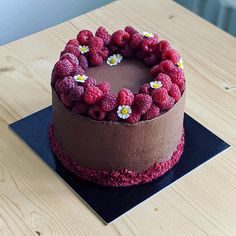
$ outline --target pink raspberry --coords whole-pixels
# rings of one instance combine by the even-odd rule
[[[96,37],[91,37],[89,40],[89,49],[91,54],[95,54],[99,52],[103,49],[104,43],[102,38],[95,36]]]
[[[111,36],[106,29],[102,26],[98,28],[95,34],[96,36],[102,38],[103,41],[105,46],[109,44],[111,40]]]
[[[74,45],[72,46],[78,47],[79,45],[79,43],[77,39],[71,39],[67,42],[66,46],[69,45]]]
[[[167,101],[163,104],[162,109],[164,111],[170,110],[174,105],[175,103],[175,99],[171,97],[169,97]]]
[[[130,37],[131,36],[136,33],[138,33],[137,29],[136,31],[132,26],[126,26],[124,30],[128,33],[129,33]]]
[[[171,48],[167,48],[162,54],[162,58],[163,62],[165,60],[169,60],[173,62],[173,64],[178,64],[176,63],[180,60],[180,56],[179,54],[175,49]]]
[[[118,94],[117,101],[119,105],[127,105],[131,106],[133,102],[134,98],[134,96],[132,92],[128,89],[126,88],[122,88],[119,92]]]
[[[158,116],[159,116],[160,112],[159,106],[158,108],[155,104],[152,104],[151,106],[146,113],[142,115],[142,119],[145,120],[150,120]]]
[[[65,94],[67,94],[76,86],[75,79],[74,81],[73,77],[69,76],[70,77],[64,77],[64,78],[61,83],[60,86],[59,91],[60,91]]]
[[[149,66],[153,66],[157,64],[159,62],[159,58],[155,55],[157,54],[152,53],[150,54],[146,57],[144,59],[144,63]]]
[[[89,105],[87,104],[83,101],[79,102],[77,102],[73,108],[72,111],[77,114],[86,114],[88,113]]]
[[[143,40],[144,40],[144,38],[141,34],[137,33],[135,33],[131,36],[130,43],[130,47],[135,50],[141,48]]]
[[[79,64],[79,62],[76,56],[70,53],[67,53],[63,54],[60,58],[60,60],[64,60],[65,59],[69,60],[74,67],[78,66]]]
[[[69,98],[67,94],[62,93],[61,95],[60,93],[60,98],[62,103],[67,107],[69,108],[73,106],[73,103]]]
[[[77,38],[77,39],[80,45],[88,45],[89,40],[92,36],[93,38],[93,33],[91,31],[87,30],[82,30],[78,33]]]
[[[126,119],[125,120],[126,122],[130,124],[134,124],[138,122],[140,120],[141,116],[141,115],[135,112],[132,112],[130,116]]]
[[[156,81],[160,81],[161,82],[163,87],[167,89],[167,91],[169,91],[171,87],[172,83],[172,82],[170,78],[167,74],[163,73],[159,73],[157,77],[155,79]]]
[[[112,35],[112,39],[116,45],[120,46],[124,46],[128,41],[130,37],[129,33],[125,32],[127,31],[122,30],[119,30],[115,31]]]
[[[115,110],[117,109],[113,110],[109,112],[107,112],[106,117],[107,115],[107,120],[110,121],[117,122],[121,119],[118,117],[117,110]]]
[[[173,63],[171,62],[173,61],[167,60],[166,61],[162,61],[159,65],[155,65],[155,66],[151,68],[150,72],[152,76],[157,76],[159,72],[167,73],[167,74],[175,67]]]
[[[109,83],[110,82],[102,82],[97,85],[97,87],[104,93],[102,94],[106,94],[110,92],[111,87]]]
[[[168,100],[169,97],[168,92],[165,88],[162,87],[158,89],[153,91],[152,94],[152,98],[154,102],[157,106],[162,107],[164,103]]]
[[[186,87],[185,82],[185,80],[184,80],[179,84],[178,85],[181,93],[183,93],[184,89],[185,91],[185,85]]]
[[[76,86],[74,87],[73,87],[69,93],[69,95],[68,96],[71,101],[81,101],[83,98],[84,91],[84,87],[80,86]]]
[[[158,63],[157,65],[153,66],[150,71],[150,74],[154,77],[156,77],[160,72]]]
[[[55,90],[58,94],[62,93],[62,80],[57,80],[55,83],[55,87],[54,85],[55,89]]]
[[[95,120],[101,121],[102,119],[103,121],[106,115],[106,112],[105,112],[102,110],[101,109],[98,105],[94,105],[90,107],[88,111],[89,116]]]
[[[61,54],[61,56],[66,53],[70,53],[74,55],[78,58],[80,54],[80,51],[78,47],[71,45],[67,45],[64,50]]]
[[[81,66],[76,66],[73,71],[72,76],[78,75],[82,75],[86,73],[85,72],[82,68]]]
[[[93,77],[89,77],[83,84],[83,86],[86,90],[86,88],[96,86],[96,81]]]
[[[139,93],[144,94],[149,94],[150,85],[151,84],[147,83],[143,85],[142,85],[139,90]]]
[[[124,58],[128,58],[133,57],[134,53],[134,52],[127,43],[121,50],[121,54]]]
[[[112,42],[109,46],[109,54],[111,55],[120,53],[120,48],[116,45],[113,43]]]
[[[98,54],[91,54],[89,58],[89,63],[93,66],[98,66],[102,64],[103,62],[103,58]]]
[[[132,107],[135,112],[142,115],[142,114],[146,113],[149,108],[151,107],[152,101],[152,97],[147,94],[139,94],[134,97],[133,107],[132,105]]]
[[[157,45],[157,49],[158,49],[162,52],[164,52],[168,47],[169,49],[170,45],[168,41],[166,40],[161,40]]]
[[[174,98],[175,102],[177,102],[181,97],[181,93],[179,88],[177,84],[173,83],[169,92],[169,95]]]
[[[108,111],[112,111],[117,105],[116,97],[112,94],[104,94],[104,95],[100,100],[100,106],[102,110],[107,112]]]
[[[87,104],[91,104],[90,105],[95,103],[98,102],[103,95],[102,91],[97,87],[95,86],[90,87],[86,88],[84,95],[84,100]]]
[[[148,53],[143,51],[142,49],[138,49],[135,53],[135,57],[140,60],[144,60],[144,58],[148,56]]]
[[[177,67],[174,67],[168,74],[170,77],[173,83],[179,84],[183,83],[184,79],[185,79],[184,72],[181,68]]]
[[[149,53],[153,52],[153,49],[154,51],[156,45],[158,41],[159,40],[155,37],[148,37],[150,38],[145,38],[142,43],[142,48],[144,52],[148,52]]]
[[[55,64],[54,69],[59,77],[63,78],[64,77],[68,76],[72,73],[74,68],[73,69],[73,65],[68,59],[64,59],[59,61]]]
[[[107,47],[103,47],[101,51],[97,54],[99,54],[99,56],[101,56],[103,60],[106,60],[107,59],[109,55],[109,51]]]
[[[84,71],[86,71],[88,68],[88,63],[87,59],[84,55],[80,55],[78,58],[79,64]]]

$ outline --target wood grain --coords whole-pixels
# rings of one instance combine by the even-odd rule
[[[236,235],[236,229],[236,125],[236,42],[234,38],[184,9],[172,1],[160,0],[137,0],[133,1],[121,0],[67,22],[9,44],[0,47],[0,235],[178,235]],[[51,69],[67,40],[74,37],[80,29],[86,28],[94,30],[101,25],[105,25],[111,32],[126,25],[134,25],[139,30],[159,32],[160,36],[169,40],[179,49],[185,61],[185,68],[187,79],[187,95],[186,112],[222,138],[233,146],[192,172],[106,227],[71,190],[16,136],[7,128],[8,124],[47,106],[51,103],[51,98],[49,82]]]

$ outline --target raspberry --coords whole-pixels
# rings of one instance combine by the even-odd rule
[[[112,34],[112,39],[116,45],[120,46],[124,46],[126,44],[130,37],[130,34],[123,30],[118,30]]]
[[[181,68],[175,67],[167,74],[170,76],[170,77],[173,83],[179,84],[183,83],[185,77],[184,76],[184,72]]]
[[[171,79],[170,78],[167,74],[161,73],[159,73],[157,77],[155,79],[156,81],[160,81],[161,82],[163,87],[167,89],[167,91],[169,91],[171,87],[172,83]]]
[[[122,88],[119,92],[118,94],[117,101],[119,105],[127,105],[131,106],[133,102],[134,98],[134,96],[132,92],[128,89],[126,88]]]
[[[67,42],[66,47],[68,45],[72,45],[78,47],[79,45],[79,43],[77,39],[71,39]]]
[[[160,71],[159,69],[159,65],[156,65],[152,67],[150,71],[150,74],[154,77],[158,75]]]
[[[81,101],[83,98],[84,91],[84,87],[80,86],[77,86],[73,87],[69,93],[69,95],[68,95],[70,100],[73,101]]]
[[[89,63],[93,66],[98,66],[102,64],[103,62],[103,58],[98,54],[91,54],[89,58]]]
[[[102,38],[100,38],[96,36],[95,37],[91,37],[89,40],[89,49],[91,54],[95,54],[102,50],[102,49],[104,45]]]
[[[141,48],[143,40],[144,39],[142,35],[138,33],[136,33],[132,35],[130,41],[130,47],[135,50],[139,48]]]
[[[142,48],[144,52],[148,52],[149,53],[153,52],[153,49],[154,51],[156,45],[158,41],[159,40],[155,37],[151,37],[149,38],[145,38],[142,43]]]
[[[58,94],[62,93],[62,80],[57,80],[55,83],[55,90]]]
[[[96,86],[92,86],[87,88],[86,89],[84,95],[84,100],[87,104],[91,104],[90,105],[95,103],[99,101],[99,100],[102,96],[103,94],[101,90],[97,87]]]
[[[162,58],[163,62],[165,60],[170,60],[174,63],[172,64],[178,64],[176,63],[180,60],[180,56],[179,54],[175,49],[171,48],[167,48],[162,54]]]
[[[158,108],[155,104],[152,104],[151,106],[146,113],[142,115],[142,119],[145,120],[150,120],[158,116],[159,116],[160,112],[159,106]]]
[[[73,108],[72,109],[73,112],[77,114],[87,114],[89,107],[89,105],[82,101],[81,102],[77,102]]]
[[[77,58],[80,54],[80,52],[78,47],[71,45],[67,45],[64,50],[61,54],[61,56],[66,53],[70,53],[76,56]]]
[[[109,46],[109,54],[111,55],[120,53],[120,48],[116,45],[113,43],[112,42]]]
[[[137,113],[142,115],[143,114],[149,109],[152,103],[152,97],[147,94],[139,94],[134,97],[133,108]]]
[[[62,102],[65,106],[69,108],[73,106],[73,103],[69,98],[67,94],[62,93],[61,95],[60,93],[60,98]]]
[[[83,86],[85,89],[89,87],[96,86],[96,80],[94,78],[90,77],[84,82]]]
[[[81,66],[76,66],[78,67],[75,67],[72,74],[73,76],[77,75],[81,75],[85,74],[85,72],[82,68]]]
[[[57,80],[58,79],[61,77],[59,76],[57,71],[55,70],[55,66],[53,70],[52,69],[51,78],[51,84],[55,84],[55,83]]]
[[[160,52],[164,52],[166,49],[170,47],[170,45],[168,41],[166,40],[161,40],[157,45],[157,49],[161,50],[160,51]]]
[[[128,33],[129,33],[130,37],[131,36],[136,33],[138,33],[137,29],[136,31],[132,26],[126,26],[124,30]]]
[[[102,39],[104,43],[104,45],[108,45],[110,43],[111,39],[111,35],[109,35],[108,31],[102,26],[98,28],[95,34],[96,36],[102,38]]]
[[[60,60],[64,60],[65,59],[69,60],[74,67],[78,66],[79,64],[79,62],[76,56],[70,53],[67,53],[63,54],[60,58]]]
[[[118,117],[117,111],[115,110],[114,110],[110,112],[107,112],[106,117],[107,115],[107,120],[110,121],[117,122],[121,119]]]
[[[107,59],[109,55],[109,51],[108,48],[104,47],[103,48],[99,53],[99,57],[100,56],[104,59],[102,60],[106,60]]]
[[[117,104],[116,97],[112,94],[105,94],[100,100],[100,106],[103,111],[111,111],[115,108]]]
[[[121,50],[121,55],[126,58],[132,57],[134,53],[134,52],[127,43]]]
[[[171,97],[169,97],[167,101],[163,104],[162,109],[164,111],[170,110],[174,105],[175,103],[175,99]]]
[[[92,36],[93,38],[93,33],[91,31],[87,30],[82,30],[78,33],[77,38],[77,39],[80,45],[88,45],[89,40]]]
[[[140,114],[136,113],[137,112],[132,112],[131,114],[125,121],[130,124],[134,124],[138,122],[139,121],[141,117]]]
[[[151,84],[147,83],[143,85],[142,85],[139,90],[139,93],[144,94],[149,94],[150,85]]]
[[[97,86],[103,93],[104,94],[110,93],[109,92],[111,88],[110,84],[107,82],[102,82],[97,85]]]
[[[179,89],[178,85],[173,83],[169,92],[169,95],[175,99],[175,103],[176,102],[180,99],[181,95],[180,89]]]
[[[142,49],[138,49],[135,54],[135,57],[140,60],[144,60],[144,58],[148,56],[148,53],[144,52]]]
[[[184,80],[179,84],[178,85],[181,93],[183,93],[184,89],[185,91],[185,85],[186,87],[185,82]]]
[[[94,105],[90,107],[88,111],[89,116],[95,120],[100,120],[98,121],[104,120],[105,116],[106,116],[106,112],[102,111],[100,107],[98,105]]]
[[[59,77],[64,77],[68,76],[72,73],[73,69],[73,66],[71,62],[67,59],[64,59],[59,61],[55,64],[54,69]]]
[[[167,90],[164,88],[162,87],[158,89],[153,91],[152,94],[152,98],[154,102],[157,106],[162,107],[164,103],[168,100],[169,96]]]
[[[59,89],[62,93],[67,94],[76,86],[76,84],[74,80],[70,75],[69,77],[65,77],[62,81],[60,85],[60,88]]]
[[[166,73],[168,74],[174,67],[174,63],[173,65],[172,61],[168,60],[164,61],[162,61],[159,65],[155,65],[155,66],[151,68],[150,72],[152,76],[156,76],[161,72]]]
[[[79,64],[84,71],[86,71],[88,68],[88,63],[87,59],[84,55],[80,55],[78,58]]]
[[[144,63],[149,66],[153,66],[157,64],[159,62],[159,58],[153,53],[150,54],[146,57],[144,59]]]

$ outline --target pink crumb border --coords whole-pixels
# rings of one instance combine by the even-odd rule
[[[165,174],[169,170],[178,162],[183,152],[184,144],[185,141],[184,136],[184,131],[183,129],[181,140],[170,160],[164,162],[156,163],[143,172],[139,173],[132,171],[126,169],[121,171],[113,171],[111,172],[98,170],[82,167],[76,162],[69,158],[69,157],[62,153],[60,146],[56,140],[54,136],[53,126],[51,123],[49,130],[49,137],[50,143],[52,150],[55,155],[59,160],[64,167],[71,172],[76,176],[82,179],[86,180],[102,185],[116,187],[125,187],[149,182],[158,178]]]

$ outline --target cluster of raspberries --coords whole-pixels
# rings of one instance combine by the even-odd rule
[[[155,34],[151,37],[146,37],[139,33],[132,26],[128,26],[123,30],[117,30],[111,36],[104,27],[99,27],[94,35],[90,30],[83,30],[79,32],[76,39],[69,40],[65,48],[61,53],[59,61],[55,65],[52,74],[51,82],[61,101],[67,108],[78,114],[90,117],[95,120],[104,120],[118,122],[126,122],[132,124],[136,123],[141,120],[149,120],[154,118],[173,107],[176,102],[180,99],[185,87],[185,79],[183,69],[177,65],[181,58],[177,51],[171,47],[168,41],[164,40],[159,40],[158,35]],[[89,66],[98,66],[104,62],[109,56],[114,54],[121,54],[125,59],[131,57],[143,61],[147,66],[151,67],[150,72],[153,78],[152,83],[156,81],[161,84],[161,88],[154,88],[151,83],[147,83],[141,86],[138,94],[133,94],[128,88],[122,88],[115,96],[111,91],[111,87],[108,82],[104,82],[97,84],[95,78],[89,77],[82,83],[75,80],[73,76],[80,75],[85,75]],[[118,115],[118,106],[129,106],[132,112],[127,119],[121,119]],[[79,47],[87,47],[89,50],[82,52]]]

